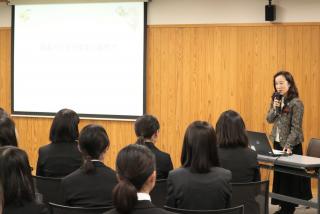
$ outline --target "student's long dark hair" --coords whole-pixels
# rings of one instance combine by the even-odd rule
[[[85,173],[94,173],[95,171],[95,167],[91,160],[94,159],[99,159],[102,153],[104,153],[108,148],[110,144],[109,139],[109,138],[106,131],[102,126],[98,125],[91,124],[86,126],[81,130],[79,138],[79,146],[84,158],[84,163],[82,167]]]
[[[190,167],[191,171],[197,173],[205,173],[209,172],[211,167],[220,166],[217,149],[216,139],[216,135],[214,129],[208,122],[202,121],[195,121],[189,125],[185,133],[184,137],[182,150],[181,157],[181,165],[186,168]]]
[[[15,124],[14,122],[6,112],[1,108],[0,109],[0,146],[12,145],[13,146],[18,146],[18,145],[15,128]]]
[[[159,130],[160,126],[159,122],[158,122],[157,118],[151,115],[144,115],[136,119],[135,126],[135,131],[136,135],[138,138],[136,142],[138,144],[143,144],[145,143],[145,139],[150,139],[153,135],[155,133]]]
[[[297,88],[293,77],[291,73],[287,71],[280,71],[276,73],[273,78],[274,91],[276,92],[277,91],[276,88],[275,79],[279,76],[281,75],[284,76],[284,77],[290,86],[289,85],[289,89],[287,93],[286,100],[287,102],[293,99],[294,98],[299,97],[299,93]],[[273,95],[272,97],[272,101],[274,99]]]
[[[248,147],[248,138],[246,132],[245,124],[243,120],[240,115],[236,112],[232,110],[229,110],[222,113],[219,118],[216,125],[217,142],[220,148],[221,147],[227,148],[234,147]]]
[[[25,151],[16,147],[12,146],[5,146],[0,148],[0,179],[2,184],[4,197],[4,206],[12,205],[17,206],[22,206],[24,202],[30,202],[35,200],[35,194],[34,185],[32,180],[31,169],[29,162],[28,157]]]
[[[135,144],[131,144],[122,149],[119,153],[117,157],[116,164],[116,169],[119,180],[119,183],[115,187],[113,191],[113,202],[118,212],[122,214],[130,213],[134,206],[137,202],[137,192],[142,188],[144,184],[150,176],[155,170],[155,158],[152,152],[146,147],[141,145]]]
[[[79,117],[76,112],[70,109],[63,109],[56,113],[56,114],[53,120],[50,130],[50,136],[49,138],[52,143],[70,142],[74,142],[78,140],[79,134],[78,125],[80,120]]]

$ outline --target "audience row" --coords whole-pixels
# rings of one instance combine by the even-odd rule
[[[158,121],[153,115],[145,115],[138,118],[134,126],[137,139],[136,144],[128,145],[119,152],[116,162],[116,172],[103,163],[104,157],[109,147],[110,143],[106,130],[101,126],[92,124],[84,127],[79,134],[78,128],[79,118],[75,111],[68,109],[62,109],[56,115],[52,123],[49,139],[51,143],[40,148],[36,174],[41,176],[62,178],[62,192],[64,203],[71,206],[96,207],[114,205],[115,209],[109,213],[127,213],[131,210],[136,210],[136,213],[142,213],[144,209],[153,209],[153,213],[165,213],[167,212],[151,205],[149,193],[154,186],[156,179],[167,179],[167,206],[186,209],[218,209],[230,207],[231,193],[231,182],[248,182],[260,180],[260,176],[256,152],[249,148],[244,121],[237,112],[230,110],[222,113],[216,125],[216,130],[206,121],[195,121],[188,126],[184,136],[181,157],[181,167],[173,170],[172,162],[169,154],[160,150],[155,146],[159,133],[160,126]],[[3,190],[4,213],[19,213],[21,209],[27,210],[32,209],[36,213],[46,213],[46,207],[38,203],[32,180],[31,170],[27,155],[24,151],[16,147],[17,143],[14,123],[9,116],[1,109],[0,114],[0,177]]]

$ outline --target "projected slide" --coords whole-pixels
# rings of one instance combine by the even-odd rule
[[[105,3],[46,5],[15,5],[14,19],[13,74],[13,112],[19,114],[55,113],[62,108],[70,108],[81,114],[100,116],[105,117],[107,115],[132,118],[143,114],[144,98],[144,3]]]

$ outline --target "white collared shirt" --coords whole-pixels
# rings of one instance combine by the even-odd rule
[[[138,192],[137,195],[138,201],[146,200],[151,201],[151,198],[149,194],[147,193]]]

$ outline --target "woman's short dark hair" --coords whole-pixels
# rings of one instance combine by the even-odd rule
[[[11,146],[5,146],[0,148],[0,178],[4,192],[4,206],[10,205],[21,206],[23,205],[23,202],[30,202],[35,200],[35,192],[31,172],[31,166],[30,168],[28,157],[25,151],[17,147]]]
[[[14,122],[6,112],[1,108],[0,109],[0,146],[10,145],[14,146],[18,146],[18,144],[16,134],[15,124]]]
[[[217,150],[216,135],[214,129],[208,122],[204,121],[195,121],[189,125],[185,133],[183,143],[181,157],[181,161],[182,167],[190,167],[192,172],[201,173],[205,173],[209,172],[211,167],[220,166]]]
[[[275,80],[278,76],[282,75],[286,80],[289,84],[289,89],[287,93],[287,100],[289,101],[293,99],[294,98],[299,97],[298,89],[297,88],[293,77],[291,73],[287,71],[280,71],[276,73],[273,78],[273,83],[275,92],[277,91],[276,88]]]
[[[63,109],[56,113],[54,120],[53,118],[53,120],[50,131],[50,138],[49,136],[50,141],[54,143],[67,142],[73,142],[77,140],[78,140],[79,134],[78,125],[80,120],[79,117],[76,112],[70,109]]]
[[[129,213],[137,202],[137,192],[142,188],[144,184],[150,176],[156,169],[155,162],[155,158],[153,153],[146,147],[141,145],[136,144],[132,144],[123,148],[118,154],[116,162],[116,168],[117,174],[119,178],[119,183],[115,187],[113,191],[113,198],[114,204],[116,208],[119,213]]]
[[[79,145],[82,155],[83,153],[84,159],[84,164],[82,168],[86,173],[90,173],[95,171],[95,168],[91,161],[93,159],[99,159],[102,153],[104,153],[109,146],[110,144],[109,138],[106,131],[102,126],[98,125],[91,124],[86,126],[81,130],[79,138]]]
[[[138,144],[144,144],[145,140],[146,139],[150,139],[153,135],[155,133],[159,130],[160,126],[160,125],[156,117],[149,115],[146,114],[138,118],[137,119],[135,123],[135,132],[138,139],[136,142]]]
[[[217,142],[220,147],[228,148],[231,147],[248,147],[248,138],[246,132],[245,124],[243,120],[240,115],[236,112],[232,110],[229,110],[222,113],[219,118],[216,125]]]

